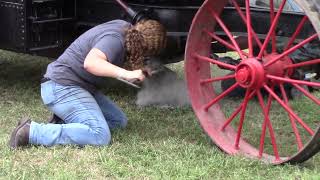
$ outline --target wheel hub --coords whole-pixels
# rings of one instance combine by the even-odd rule
[[[250,69],[249,69],[246,67],[242,67],[236,74],[236,76],[239,82],[243,83],[247,83],[250,82]]]
[[[278,61],[271,65],[266,68],[266,73],[272,75],[280,77],[291,76],[292,74],[292,70],[290,69],[287,71],[286,72],[285,66],[292,64],[292,60],[287,56],[285,56]],[[280,55],[276,53],[272,53],[264,57],[262,61],[263,61],[263,65],[264,64],[272,60],[278,56]]]
[[[255,59],[253,58],[249,58],[251,59],[248,59],[239,64],[236,70],[235,77],[236,80],[242,87],[247,88],[260,88],[263,84],[265,81],[265,70],[263,69],[263,65]]]

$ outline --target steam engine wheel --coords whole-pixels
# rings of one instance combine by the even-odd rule
[[[245,0],[245,7],[241,8],[236,0],[231,0],[233,6],[237,11],[246,28],[247,40],[246,48],[241,48],[236,37],[230,29],[228,23],[221,18],[224,8],[228,4],[229,0],[206,0],[198,11],[192,23],[187,42],[185,58],[185,70],[189,95],[196,115],[202,127],[215,144],[223,151],[232,155],[241,155],[274,164],[293,163],[300,163],[310,158],[320,150],[319,126],[320,104],[320,94],[317,89],[320,85],[316,78],[320,74],[311,67],[320,65],[320,58],[311,58],[305,61],[298,62],[293,60],[292,55],[301,49],[320,39],[320,21],[318,17],[320,13],[320,5],[318,1],[295,0],[296,3],[305,14],[291,36],[285,43],[283,48],[279,50],[279,37],[276,31],[280,19],[284,12],[285,0],[276,9],[273,0],[269,3],[270,19],[270,26],[264,39],[259,38],[252,23],[249,0]],[[236,64],[221,61],[216,56],[212,56],[211,47],[213,42],[220,43],[230,50],[235,51],[231,55],[239,59]],[[301,40],[296,40],[307,22],[313,25],[313,33]],[[243,96],[231,97],[230,94],[240,88],[245,92]],[[214,32],[217,27],[221,28],[227,38],[223,39]],[[221,88],[221,82],[230,80],[234,81],[226,89]],[[296,76],[303,70],[302,79]],[[292,98],[290,92],[295,92]],[[308,76],[313,78],[304,78]]]

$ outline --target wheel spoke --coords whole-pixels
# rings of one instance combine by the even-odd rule
[[[294,83],[291,84],[300,91],[309,98],[313,101],[319,106],[320,106],[320,100],[314,96],[306,90],[300,86]]]
[[[262,86],[273,96],[273,98],[277,100],[277,101],[287,112],[288,113],[294,117],[292,118],[295,118],[298,122],[310,135],[314,135],[314,133],[312,129],[301,119],[294,113],[292,109],[285,104],[267,85]]]
[[[280,160],[275,136],[271,122],[269,118],[269,113],[271,105],[272,97],[269,95],[268,101],[267,108],[265,108],[263,98],[261,94],[260,89],[257,93],[258,98],[260,106],[263,112],[264,116],[263,128],[260,141],[259,157],[262,157],[264,140],[265,136],[265,133],[266,125],[268,126],[269,132],[271,138],[271,142],[273,147],[274,154],[276,158],[276,160]]]
[[[229,118],[229,119],[226,120],[221,129],[221,131],[225,130],[225,129],[233,120],[238,114],[242,109],[244,104],[244,100],[240,105],[232,114]],[[252,99],[253,96],[255,95],[256,91],[255,91],[251,93],[249,97],[249,100]]]
[[[303,148],[303,144],[301,140],[300,133],[299,135],[299,130],[297,129],[295,121],[293,117],[289,114],[288,114],[290,121],[293,131],[294,132],[298,147],[298,150],[301,150]],[[287,106],[291,108],[289,104],[288,98],[283,85],[281,82],[280,87],[281,93],[283,97],[284,101]]]
[[[233,45],[226,41],[221,38],[214,33],[212,33],[206,30],[204,30],[208,35],[219,42],[224,45],[228,48],[232,50],[237,51],[237,49]],[[248,57],[249,56],[248,53],[245,52],[241,50],[241,53],[246,56]]]
[[[229,118],[230,119],[227,119],[221,128],[221,131],[224,131],[226,127],[230,124],[239,113],[242,109],[243,107],[243,102],[232,114]]]
[[[235,75],[233,74],[231,75],[229,75],[218,77],[208,79],[200,80],[200,84],[202,85],[202,84],[214,82],[224,80],[235,78]]]
[[[308,19],[307,15],[306,17],[305,15],[302,20],[300,22],[296,30],[293,35],[290,39],[284,50],[285,51],[289,49],[294,42],[297,36],[298,36],[302,29],[305,23]]]
[[[258,59],[261,59],[264,51],[265,51],[268,43],[272,35],[273,34],[278,23],[278,21],[283,10],[284,6],[286,2],[286,0],[283,0],[274,19],[273,20],[272,24],[269,31],[263,44],[260,50],[258,57]]]
[[[226,96],[232,91],[239,86],[238,82],[235,83],[235,84],[230,87],[225,91],[216,97],[206,105],[205,104],[204,110],[207,111],[208,111],[209,108],[216,103]]]
[[[212,8],[208,8],[212,16],[213,16],[220,26],[224,31],[231,41],[235,48],[236,48],[237,52],[242,60],[245,60],[244,56],[242,55],[241,50],[239,46],[233,36],[230,31],[226,26],[219,16],[214,12]]]
[[[238,149],[239,149],[239,143],[241,135],[243,124],[245,117],[246,110],[249,99],[250,90],[248,89],[247,88],[246,92],[242,107],[241,116],[240,115],[240,120],[239,124],[236,138],[235,143],[235,148]]]
[[[274,19],[274,4],[273,0],[270,0],[270,23],[271,25]],[[273,31],[271,37],[272,35],[272,53],[275,53],[276,51],[276,36],[275,31]]]
[[[210,62],[210,63],[218,65],[223,67],[227,69],[235,70],[236,68],[236,66],[221,62],[217,60],[212,59],[198,54],[196,53],[195,52],[194,57],[200,60]]]
[[[262,125],[262,129],[260,139],[259,154],[259,156],[261,159],[264,149],[265,136],[266,130],[267,120],[265,117]],[[268,116],[269,114],[272,101],[272,97],[269,93],[268,102],[267,100],[267,105],[266,110]],[[264,114],[264,108],[262,109],[263,111]],[[272,89],[273,91],[273,86]]]
[[[247,21],[245,16],[243,12],[241,11],[240,7],[236,1],[237,0],[231,0],[234,6],[239,14],[245,25],[247,25]],[[262,45],[262,44],[260,40],[252,27],[251,25],[252,34],[256,42],[261,49]]]
[[[249,0],[247,0],[245,1],[246,5],[246,18],[247,22],[246,24],[247,24],[248,40],[249,56],[249,58],[252,58],[253,56],[253,50],[252,35],[251,19],[250,10],[250,4]]]
[[[306,39],[293,47],[285,51],[280,55],[271,60],[265,64],[264,63],[264,67],[267,67],[271,65],[279,60],[284,57],[295,51],[311,41],[318,37],[318,35],[316,32],[315,34]]]
[[[320,87],[320,83],[314,82],[310,82],[301,80],[297,80],[293,79],[280,77],[271,75],[267,75],[266,77],[270,79],[280,81],[280,82],[293,83],[297,84],[310,86],[315,87]]]
[[[311,60],[304,62],[302,62],[294,64],[288,65],[285,67],[286,69],[291,68],[296,68],[304,66],[316,64],[320,64],[320,59],[313,59],[315,60]]]

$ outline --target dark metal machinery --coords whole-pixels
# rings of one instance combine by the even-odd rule
[[[79,34],[96,25],[105,22],[116,19],[122,19],[131,21],[129,16],[115,0],[11,0],[0,0],[0,48],[26,53],[55,57],[59,55]],[[202,0],[184,0],[180,1],[160,0],[130,0],[126,1],[131,8],[137,12],[142,12],[150,17],[161,21],[167,29],[168,33],[168,46],[163,58],[164,63],[169,63],[182,60],[184,52],[187,35],[193,18],[196,12],[202,3]],[[243,34],[245,28],[233,7],[225,8],[223,15],[225,21],[230,22],[232,31],[239,35]],[[292,13],[283,17],[281,25],[277,30],[284,36],[290,36],[295,26],[303,16],[298,13]],[[268,11],[258,8],[252,11],[252,22],[255,26],[260,28],[255,30],[263,37],[264,32],[269,24],[263,20],[268,18]],[[226,50],[218,44],[212,49],[221,52]],[[217,33],[223,36],[224,34],[221,30],[217,29]],[[308,32],[304,32],[300,34],[308,34]]]
[[[70,33],[74,27],[73,23],[76,21],[76,0],[67,1],[47,0],[35,0],[31,1],[25,0],[9,0],[7,1],[0,1],[0,12],[1,16],[0,21],[0,48],[26,53],[37,54],[50,55],[48,50],[53,50],[58,51],[58,49],[63,47],[71,41]]]
[[[98,24],[116,19],[122,19],[131,21],[128,15],[116,1],[112,0],[72,0],[68,1],[62,0],[0,0],[0,48],[20,52],[55,57],[59,55],[77,36],[86,30]],[[173,4],[168,1],[128,1],[131,7],[138,12],[144,12],[151,16],[158,19],[165,24],[168,29],[169,43],[168,50],[166,58],[171,59],[175,57],[182,56],[184,52],[184,46],[191,20],[199,6],[202,2],[194,3],[189,3],[195,6],[187,6],[180,4]]]

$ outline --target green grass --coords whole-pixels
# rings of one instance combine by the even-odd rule
[[[281,166],[268,165],[261,162],[240,157],[232,157],[224,154],[216,148],[202,130],[191,108],[187,107],[166,109],[153,107],[139,108],[134,105],[136,91],[122,84],[117,84],[104,88],[104,92],[123,108],[129,118],[128,127],[124,130],[113,131],[113,144],[107,147],[86,147],[81,149],[73,146],[58,146],[49,148],[35,147],[17,151],[11,151],[7,145],[10,134],[20,118],[27,116],[38,122],[45,122],[51,113],[44,107],[41,100],[39,83],[41,76],[45,71],[46,65],[51,61],[45,58],[33,56],[17,54],[5,51],[0,51],[0,175],[0,179],[114,179],[118,178],[123,179],[320,179],[320,162],[319,155],[298,166],[285,165]],[[169,66],[182,74],[182,63]],[[254,111],[249,115],[255,117]],[[308,107],[308,103],[302,106]]]

